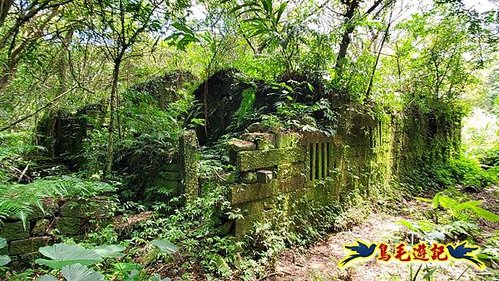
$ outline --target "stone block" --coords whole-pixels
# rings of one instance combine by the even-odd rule
[[[236,220],[235,225],[235,236],[240,238],[245,234],[253,227],[253,223],[257,220],[250,217],[246,217],[246,215],[244,218]]]
[[[233,220],[231,220],[226,222],[217,228],[217,234],[223,237],[229,235],[232,231],[234,227],[235,221]]]
[[[267,170],[261,170],[257,171],[257,179],[259,183],[261,183],[266,184],[271,182],[273,178],[273,171]]]
[[[264,200],[261,202],[263,209],[264,213],[265,212],[276,208],[276,204],[275,204],[274,200]]]
[[[176,181],[180,180],[180,172],[170,172],[166,171],[166,172],[161,173],[161,177],[166,180],[171,181]]]
[[[256,150],[256,144],[250,141],[248,141],[237,139],[232,139],[227,142],[227,148],[231,151],[239,152],[242,151],[249,151]]]
[[[163,182],[162,186],[167,187],[172,190],[175,191],[177,191],[179,188],[179,182],[177,181],[167,181]]]
[[[233,185],[231,188],[231,202],[233,205],[244,204],[242,203],[252,202],[264,199],[305,188],[305,175],[300,175],[288,178],[280,180],[274,180],[266,184],[262,183]]]
[[[90,221],[86,224],[83,226],[94,231],[96,231],[105,228],[110,225],[114,223],[114,219],[109,218],[105,218],[103,219],[90,220]],[[83,234],[77,236],[81,236],[83,237],[85,236],[84,232]]]
[[[276,135],[276,147],[279,148],[287,148],[296,146],[300,145],[300,144],[302,137],[300,134],[296,133],[280,133]]]
[[[240,171],[246,171],[262,169],[273,167],[282,164],[299,162],[304,161],[305,155],[304,149],[298,148],[288,148],[286,149],[278,149],[250,151],[244,151],[238,153],[237,162],[237,166]]]
[[[237,156],[238,152],[243,151],[251,151],[256,150],[256,144],[252,142],[242,140],[238,139],[232,139],[226,143],[227,148],[229,152],[229,160],[231,164],[235,165],[237,160]]]
[[[154,190],[158,190],[160,188],[163,190],[169,189],[172,194],[174,194],[178,195],[180,188],[180,180],[168,180],[158,176],[153,179],[151,185],[150,185]],[[149,192],[146,196],[146,197],[151,196]],[[152,193],[155,194],[155,192]]]
[[[180,153],[181,157],[181,175],[183,180],[182,183],[183,191],[188,201],[192,201],[199,196],[199,173],[198,152],[199,146],[197,137],[195,131],[190,130],[184,132],[180,139],[179,146]]]
[[[265,128],[264,127],[261,123],[257,122],[256,123],[250,124],[247,129],[247,131],[251,133],[260,132],[264,131]]]
[[[12,241],[10,244],[9,251],[9,255],[18,255],[23,254],[36,253],[40,247],[46,246],[52,242],[52,238],[48,236],[43,236],[45,237],[38,237],[20,240]]]
[[[167,163],[169,164],[165,164],[165,171],[170,172],[180,172],[180,168],[178,164],[176,163]]]
[[[282,164],[278,166],[277,165],[276,174],[276,178],[278,179],[282,179],[303,174],[307,173],[306,172],[305,164],[303,163],[294,163],[292,164]]]
[[[94,198],[90,199],[71,200],[66,202],[61,206],[60,211],[60,216],[64,217],[81,218],[94,218],[109,217],[111,212],[112,202],[104,198]]]
[[[0,255],[7,255],[9,254],[8,250],[9,246],[8,243],[6,246],[0,249]]]
[[[28,230],[25,230],[23,224],[20,220],[19,222],[10,222],[4,223],[0,231],[0,237],[2,237],[9,241],[24,239],[29,237],[29,224],[29,222],[27,226]]]
[[[244,172],[242,175],[242,182],[247,184],[256,183],[258,180],[257,173],[253,172]]]
[[[44,199],[42,203],[43,210],[38,207],[38,206],[34,207],[32,212],[27,215],[27,220],[31,221],[54,216],[54,214],[58,211],[59,207],[57,201],[53,199]]]
[[[31,229],[31,234],[34,236],[41,236],[47,234],[50,230],[51,224],[50,220],[46,219],[41,219],[37,221],[36,221],[34,226],[32,230]]]
[[[276,200],[273,198],[268,198],[258,201],[245,203],[240,206],[244,217],[241,219],[236,220],[235,228],[234,232],[236,237],[241,237],[249,232],[253,227],[255,222],[267,221],[271,221],[276,222],[275,217],[273,213],[276,206]],[[290,198],[287,195],[286,198]],[[288,208],[285,205],[284,208]]]
[[[82,219],[80,218],[66,217],[61,217],[57,219],[55,226],[59,233],[67,236],[80,234],[82,232],[81,229]]]
[[[267,150],[275,148],[275,135],[270,133],[246,133],[241,136],[242,139],[246,141],[251,142],[256,144],[256,149],[261,150]]]

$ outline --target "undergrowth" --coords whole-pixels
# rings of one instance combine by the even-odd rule
[[[72,197],[87,198],[115,190],[113,186],[106,183],[83,180],[75,177],[63,176],[64,177],[47,178],[36,180],[28,184],[8,183],[0,183],[0,221],[6,218],[17,218],[22,219],[25,224],[27,216],[37,208],[44,212],[43,200],[53,198],[70,198]]]
[[[499,166],[485,166],[476,159],[463,156],[459,156],[442,163],[432,165],[428,164],[418,167],[414,170],[408,172],[404,175],[403,180],[400,184],[407,193],[413,195],[420,195],[429,191],[435,193],[449,187],[452,187],[457,185],[462,186],[469,191],[479,191],[488,186],[499,183]]]

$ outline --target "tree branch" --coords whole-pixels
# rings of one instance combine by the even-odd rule
[[[39,108],[32,113],[15,121],[8,125],[0,129],[0,132],[2,132],[26,120],[37,114],[43,110],[49,107],[55,103],[58,100],[67,94],[73,91],[76,87],[72,87],[72,88],[66,91],[55,97],[55,98],[45,105]]]

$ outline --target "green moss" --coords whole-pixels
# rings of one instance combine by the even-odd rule
[[[68,201],[62,205],[60,211],[60,215],[64,217],[81,218],[89,218],[104,217],[108,217],[111,210],[111,202],[104,198],[95,198],[93,199],[84,199]]]
[[[186,195],[187,200],[192,200],[196,198],[199,194],[199,183],[198,176],[199,178],[198,155],[198,146],[199,148],[197,137],[195,131],[185,131],[181,138],[180,142],[181,166],[181,173],[183,180],[183,188]]]
[[[304,149],[298,148],[288,148],[286,149],[275,149],[260,151],[245,151],[238,153],[237,166],[240,171],[247,171],[252,170],[263,169],[275,166],[282,164],[300,162],[304,161],[305,155]]]
[[[381,202],[399,196],[400,190],[396,183],[400,181],[414,192],[421,192],[423,187],[427,189],[431,185],[423,185],[431,176],[432,166],[448,163],[455,148],[455,127],[436,126],[431,121],[431,116],[416,112],[405,112],[407,116],[399,115],[383,115],[381,119],[373,119],[370,115],[355,111],[348,111],[340,120],[337,133],[332,137],[312,133],[299,136],[294,134],[276,134],[276,145],[279,149],[238,152],[236,165],[239,171],[250,171],[265,169],[274,171],[276,178],[267,184],[234,185],[232,189],[232,203],[245,208],[249,217],[236,225],[236,232],[242,233],[244,229],[249,229],[252,222],[257,222],[270,216],[268,212],[274,209],[265,207],[265,202],[274,202],[277,197],[283,196],[286,200],[295,202],[304,199],[319,205],[348,207],[357,204],[369,205],[369,202]],[[307,170],[309,161],[315,161],[318,168],[328,169],[329,177],[309,180],[299,176],[311,173]],[[329,157],[326,161],[320,149],[309,155],[301,143],[311,144],[329,142]],[[297,208],[287,208],[287,216],[309,210],[307,206]]]
[[[299,145],[300,142],[302,137],[300,134],[296,133],[280,133],[276,135],[276,147],[279,148],[284,148],[293,147]]]
[[[286,178],[284,179],[271,181],[270,183],[240,184],[232,186],[232,191],[231,202],[235,205],[247,202],[257,201],[275,196],[282,194],[291,192],[296,190],[305,188],[305,178],[303,174],[299,176]]]
[[[257,178],[257,174],[254,172],[246,172],[242,175],[241,179],[243,183],[247,184],[256,183],[258,179]]]
[[[23,239],[28,238],[29,236],[29,224],[27,225],[28,229],[25,230],[22,222],[18,222],[8,223],[4,223],[0,231],[0,237],[4,238],[8,241]]]
[[[52,241],[51,237],[45,236],[47,237],[39,237],[21,240],[13,241],[10,244],[9,251],[9,255],[16,255],[33,253],[37,252],[39,248],[47,245]]]
[[[82,220],[78,218],[64,217],[60,217],[62,218],[58,218],[55,227],[59,232],[60,234],[65,235],[76,235],[82,233],[81,228]]]
[[[249,133],[241,135],[241,138],[246,141],[256,144],[256,149],[261,150],[266,150],[275,148],[275,144],[276,140],[275,135],[270,133]],[[246,149],[244,150],[248,150],[250,149]]]

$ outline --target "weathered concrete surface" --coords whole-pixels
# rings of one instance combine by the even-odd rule
[[[27,225],[28,229],[24,229],[23,223],[20,221],[16,222],[8,222],[3,224],[0,231],[0,237],[4,238],[8,241],[23,239],[28,238],[29,236],[29,224],[28,227]]]
[[[458,127],[451,124],[443,128],[433,128],[439,125],[430,122],[432,117],[419,112],[408,112],[408,114],[421,115],[416,119],[387,114],[384,118],[378,119],[358,108],[344,111],[335,135],[330,137],[319,133],[264,133],[254,132],[241,136],[246,141],[253,142],[258,150],[247,151],[231,149],[231,160],[240,176],[238,182],[231,185],[231,201],[233,205],[243,210],[244,219],[236,220],[235,235],[242,235],[251,228],[254,222],[272,220],[278,217],[286,221],[292,213],[304,212],[291,203],[305,199],[320,204],[331,206],[345,204],[353,194],[365,198],[379,197],[390,192],[393,181],[415,181],[414,172],[425,168],[425,163],[444,163],[455,149]],[[285,208],[274,206],[278,198],[286,200]],[[257,177],[257,183],[254,179],[255,172]]]
[[[198,156],[198,149],[199,145],[195,131],[185,131],[181,137],[180,142],[181,166],[181,173],[183,181],[182,184],[185,195],[188,201],[192,200],[199,195],[199,170],[197,158]]]
[[[109,223],[114,203],[107,198],[103,197],[96,197],[94,198],[85,199],[51,200],[43,200],[43,206],[44,212],[35,209],[35,215],[27,215],[26,230],[21,220],[9,221],[0,226],[0,237],[7,239],[8,243],[6,248],[0,250],[0,254],[7,254],[11,256],[12,260],[22,262],[33,256],[38,250],[38,248],[52,243],[62,235],[66,237],[78,238],[85,234],[85,232],[91,229],[97,229],[106,223]]]
[[[45,237],[37,237],[21,240],[12,241],[9,246],[9,255],[16,255],[33,253],[37,252],[39,248],[48,245],[52,241],[52,237],[48,236],[43,236]]]
[[[245,151],[238,153],[237,166],[240,171],[246,171],[269,168],[280,164],[293,163],[303,161],[305,157],[303,149],[297,148],[288,148],[284,149],[275,149],[265,150],[249,151]]]
[[[238,204],[261,200],[267,198],[286,193],[305,187],[305,175],[295,177],[289,177],[284,179],[271,181],[270,183],[241,184],[233,185],[232,188],[232,193],[231,202],[236,205]]]

